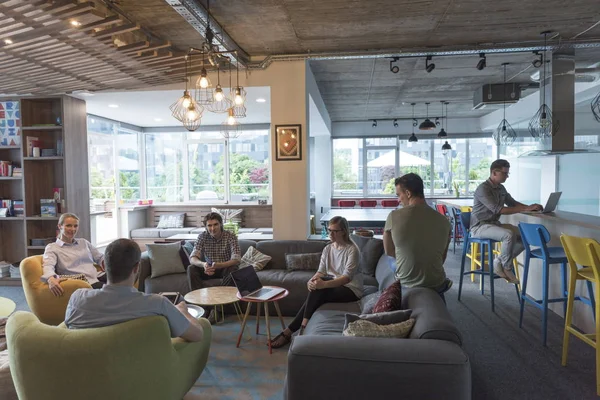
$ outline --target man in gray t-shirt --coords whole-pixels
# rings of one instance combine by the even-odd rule
[[[500,255],[494,261],[494,272],[511,283],[518,283],[518,280],[512,271],[512,260],[524,250],[518,227],[510,224],[501,224],[499,220],[501,215],[507,215],[519,213],[525,211],[538,211],[543,208],[540,204],[525,205],[515,200],[506,190],[502,184],[506,181],[509,175],[510,164],[507,160],[499,159],[490,164],[490,178],[479,185],[475,192],[470,229],[473,237],[497,240],[502,244]]]
[[[110,243],[105,252],[103,263],[106,270],[107,284],[101,290],[83,289],[77,289],[70,298],[65,315],[65,325],[70,329],[81,329],[108,326],[143,317],[160,315],[167,319],[171,333],[171,337],[179,337],[191,342],[201,341],[203,337],[203,330],[198,320],[188,313],[186,303],[182,302],[175,306],[165,297],[159,295],[141,293],[133,286],[138,275],[141,253],[138,245],[130,239],[119,239]]]

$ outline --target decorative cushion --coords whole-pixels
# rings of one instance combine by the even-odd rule
[[[183,264],[180,253],[181,247],[181,242],[174,242],[176,243],[156,244],[148,244],[146,245],[151,267],[151,278],[155,278],[163,275],[179,273],[185,273],[185,267]]]
[[[185,213],[180,213],[178,214],[164,214],[160,216],[159,222],[157,226],[158,229],[173,228],[184,228]]]
[[[361,313],[365,314],[369,314],[373,312],[373,308],[377,303],[381,295],[381,293],[377,292],[371,294],[363,296],[360,300]]]
[[[190,241],[182,240],[181,243],[181,247],[179,252],[181,260],[184,266],[184,268],[186,268],[191,264],[190,260],[190,256],[194,249],[195,245],[195,241]]]
[[[384,251],[383,245],[383,241],[379,239],[365,237],[352,234],[350,239],[356,244],[360,251],[359,265],[362,273],[369,276],[375,276],[376,267],[379,260]]]
[[[239,267],[240,268],[251,266],[257,271],[261,271],[272,258],[271,256],[264,254],[257,250],[254,246],[250,246],[245,253],[241,259]]]
[[[317,271],[319,267],[321,257],[321,253],[309,253],[291,254],[285,253],[286,261],[286,267],[288,271],[304,270],[311,271]]]
[[[382,312],[400,310],[401,308],[401,304],[402,296],[401,285],[399,281],[397,281],[385,289],[382,293],[379,299],[373,309],[372,313],[378,313]]]
[[[360,319],[356,321],[349,323],[347,328],[343,332],[343,336],[368,337],[401,338],[407,338],[415,323],[415,319],[410,318],[406,321],[394,324],[385,325],[381,325],[365,320]]]
[[[211,208],[211,211],[220,214],[223,218],[223,222],[226,223],[231,222],[236,223],[240,225],[242,221],[242,217],[243,209],[225,209]]]
[[[360,315],[348,313],[345,314],[345,318],[344,331],[350,323],[359,320],[366,320],[375,323],[379,325],[388,325],[403,322],[409,319],[412,313],[412,308],[407,310],[399,310],[387,312],[378,313],[374,314],[362,314]]]

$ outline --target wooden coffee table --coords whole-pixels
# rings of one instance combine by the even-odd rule
[[[242,336],[244,332],[248,316],[249,316],[251,309],[253,303],[264,303],[264,309],[267,333],[269,353],[272,354],[271,342],[270,325],[268,303],[272,302],[274,305],[282,326],[282,329],[285,329],[285,325],[279,306],[278,301],[288,296],[290,291],[286,290],[278,295],[266,300],[248,299],[243,297],[238,293],[236,294],[238,299],[248,303],[244,316],[240,333],[238,337],[237,346],[235,347],[239,347]],[[258,336],[259,330],[260,308],[260,304],[257,304],[256,327],[256,333]],[[271,288],[280,289],[280,287],[274,286],[264,286],[264,288]]]
[[[207,307],[213,306],[215,311],[215,323],[223,322],[225,318],[224,311],[224,305],[233,303],[238,319],[241,319],[241,309],[239,303],[237,287],[217,286],[215,287],[203,288],[190,292],[184,296],[184,300],[189,303]],[[221,319],[218,318],[218,309],[219,305],[221,310]]]

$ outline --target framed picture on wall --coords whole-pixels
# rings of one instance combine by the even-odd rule
[[[297,160],[302,160],[301,145],[301,125],[275,125],[276,143],[276,161]]]

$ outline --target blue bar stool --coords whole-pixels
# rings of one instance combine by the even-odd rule
[[[493,272],[493,266],[494,254],[493,252],[494,246],[497,241],[492,239],[476,238],[471,237],[470,226],[471,212],[461,212],[460,217],[460,221],[463,234],[463,251],[461,261],[458,295],[458,300],[460,301],[462,291],[463,275],[481,275],[481,294],[484,294],[484,275],[490,276],[491,307],[493,312],[495,311],[494,296],[494,279],[501,278]],[[471,244],[480,244],[480,260],[478,263],[479,268],[465,272],[465,261]],[[516,283],[515,287],[519,300],[520,298],[519,289]],[[488,271],[485,271],[486,255],[487,254]],[[471,259],[475,257],[474,251],[472,250]]]
[[[567,299],[567,257],[562,246],[548,247],[547,244],[551,238],[550,233],[543,225],[537,224],[519,223],[519,228],[525,249],[525,258],[519,321],[519,327],[522,327],[523,314],[525,301],[529,302],[538,308],[542,310],[542,343],[546,347],[547,337],[547,327],[548,303],[562,302],[565,315],[566,315]],[[526,293],[530,261],[532,257],[537,258],[542,260],[542,299],[540,300],[534,298]],[[548,299],[549,279],[549,267],[553,264],[560,264],[562,281],[561,284],[562,297]],[[590,299],[593,299],[593,289],[591,281],[587,281],[588,289],[590,295]],[[591,305],[589,300],[578,296],[574,299],[579,300]]]

